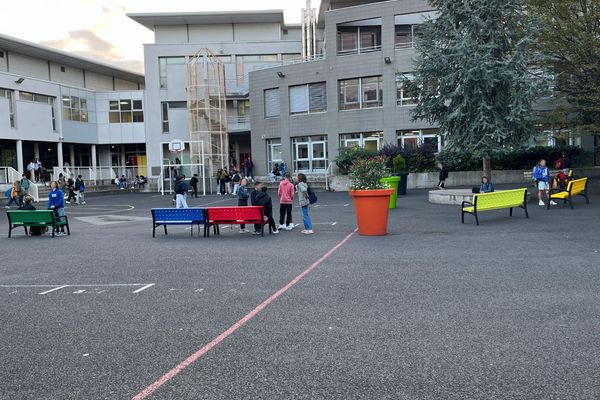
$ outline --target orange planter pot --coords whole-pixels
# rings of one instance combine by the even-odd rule
[[[390,197],[395,189],[381,189],[379,190],[357,190],[349,192],[354,202],[359,234],[370,236],[381,236],[387,234]]]

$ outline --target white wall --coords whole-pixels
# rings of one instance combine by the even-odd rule
[[[135,90],[139,89],[137,83],[129,81],[122,80],[117,78],[115,78],[115,90]]]
[[[189,139],[188,121],[186,109],[170,109],[169,112],[169,131],[168,140],[178,139],[187,140]]]
[[[9,108],[9,102],[7,98],[0,97],[0,137],[7,137],[11,129],[10,125]]]
[[[85,74],[86,88],[94,90],[102,90],[106,91],[113,90],[113,80],[111,76],[104,75],[89,71],[86,71]]]
[[[161,26],[155,26],[155,43],[168,44],[174,44],[183,43],[187,42],[187,29],[185,25],[176,25],[172,26],[165,25]]]
[[[84,87],[83,70],[74,67],[64,66],[65,72],[60,71],[62,65],[54,63],[50,63],[50,76],[52,81],[75,86],[80,87]]]
[[[233,41],[233,25],[227,24],[220,25],[214,24],[216,25],[189,25],[189,42],[192,43],[227,42]]]
[[[281,34],[280,23],[270,23],[252,24],[248,23],[246,24],[235,24],[234,27],[235,41],[269,40],[279,40]]]
[[[24,101],[16,101],[17,126],[19,138],[25,140],[38,140],[47,141],[52,139],[57,140],[59,135],[53,131],[50,105],[46,104]]]
[[[186,69],[186,65],[167,65],[167,91],[166,95],[167,100],[172,101],[185,101],[187,98],[186,85],[187,87]]]
[[[6,71],[7,69],[7,56],[8,58],[7,52],[2,49],[0,49],[0,51],[4,53],[4,57],[2,58],[0,58],[0,71]]]
[[[10,58],[9,63],[10,72],[16,74],[43,79],[49,79],[48,72],[48,61],[34,58],[16,53],[11,52],[9,55]]]

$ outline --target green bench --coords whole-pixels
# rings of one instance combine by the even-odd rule
[[[464,201],[462,204],[462,209],[461,220],[464,225],[464,217],[466,213],[475,216],[476,224],[479,225],[478,213],[482,211],[488,211],[502,209],[510,209],[510,215],[512,218],[513,208],[523,208],[528,219],[527,200],[527,191],[526,187],[521,189],[499,191],[488,193],[474,194],[472,202]]]
[[[27,227],[46,227],[52,229],[52,237],[54,237],[58,227],[65,226],[67,230],[68,235],[70,235],[70,230],[67,216],[57,218],[53,210],[14,210],[12,211],[7,211],[7,213],[9,224],[9,228],[8,237],[11,237],[12,230],[19,227],[24,227],[26,236],[28,233]]]

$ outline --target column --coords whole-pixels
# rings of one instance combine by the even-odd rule
[[[75,151],[74,146],[75,145],[71,144],[69,146],[69,155],[71,168],[74,168],[72,167],[76,166],[75,157]]]
[[[97,162],[96,145],[94,144],[92,144],[90,148],[92,170],[96,180],[97,178],[98,180],[97,171]]]
[[[64,167],[63,154],[63,145],[62,141],[59,141],[57,144],[57,166],[62,169]]]
[[[40,159],[40,155],[39,144],[38,142],[34,142],[33,144],[34,152],[34,158]]]
[[[23,155],[22,140],[17,140],[16,143],[17,166],[17,169],[21,174],[24,173],[24,164]]]

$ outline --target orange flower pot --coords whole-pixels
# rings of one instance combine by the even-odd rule
[[[395,189],[381,189],[377,190],[356,190],[348,192],[353,199],[357,221],[359,234],[369,236],[381,236],[387,233],[390,198]]]

